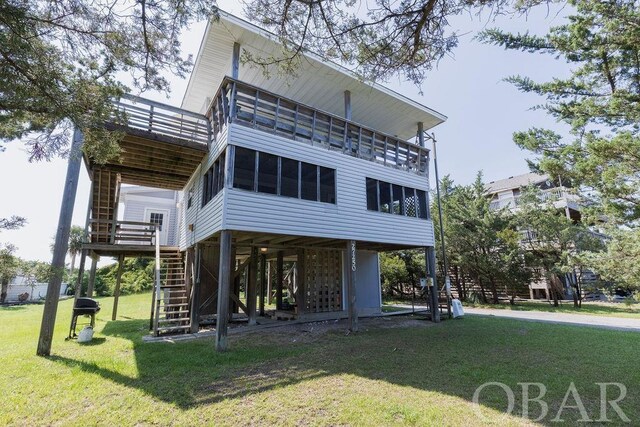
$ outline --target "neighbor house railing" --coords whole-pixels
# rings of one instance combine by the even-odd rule
[[[210,123],[206,116],[136,96],[125,94],[118,100],[114,102],[119,112],[123,114],[124,122],[116,123],[129,128],[170,137],[187,140],[208,145],[210,141]]]
[[[428,170],[429,149],[397,138],[340,117],[291,100],[229,77],[225,77],[207,112],[207,117],[211,120],[213,139],[230,122],[277,134],[294,140],[321,146],[341,151],[345,154],[412,171],[425,176]]]
[[[159,225],[152,223],[130,221],[118,221],[102,219],[89,219],[89,226],[88,235],[90,243],[149,245],[155,245],[157,235],[156,230]]]
[[[555,202],[564,200],[568,202],[579,203],[579,196],[570,193],[563,187],[558,188],[553,188],[540,191],[539,199],[542,202],[550,201]],[[514,208],[520,205],[521,194],[515,196],[490,201],[490,210],[496,210],[504,208]]]

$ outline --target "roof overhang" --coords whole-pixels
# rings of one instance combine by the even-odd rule
[[[305,53],[295,75],[279,76],[275,71],[271,77],[265,75],[263,69],[250,63],[240,63],[239,80],[243,81],[297,102],[344,117],[345,108],[344,91],[351,91],[352,121],[360,124],[406,140],[416,137],[417,124],[422,121],[425,131],[445,121],[446,116],[390,89],[376,83],[363,81],[345,67],[322,59],[313,53]],[[231,63],[234,43],[239,43],[241,48],[259,57],[277,57],[282,50],[276,35],[221,10],[219,20],[208,23],[182,103],[182,108],[203,113],[208,98],[213,98],[224,77],[231,74]]]

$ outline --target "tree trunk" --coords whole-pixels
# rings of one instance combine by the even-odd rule
[[[4,303],[5,302],[8,290],[8,286],[9,282],[8,278],[3,278],[1,284],[0,299],[0,303]]]
[[[478,282],[479,286],[480,286],[483,303],[487,303],[487,298],[484,286],[480,277],[478,275]]]
[[[499,299],[497,290],[497,286],[493,277],[490,277],[491,290],[493,302],[495,304],[499,304]]]

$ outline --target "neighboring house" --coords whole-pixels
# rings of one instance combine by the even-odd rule
[[[487,196],[491,199],[490,209],[499,209],[506,208],[517,211],[523,188],[532,185],[539,188],[541,202],[552,201],[555,207],[563,211],[566,216],[576,222],[581,220],[581,207],[578,196],[570,191],[571,189],[554,182],[545,174],[528,173],[492,182],[486,185]],[[545,298],[550,299],[550,286],[546,280],[542,279],[529,284],[529,294],[531,299]],[[591,271],[583,270],[580,278],[583,284],[588,284],[597,282],[597,276]],[[564,298],[571,298],[573,290],[568,283],[569,278],[562,278],[565,293]],[[522,233],[530,233],[526,229]],[[543,273],[538,276],[544,277]],[[605,238],[601,234],[599,237]]]
[[[160,244],[167,246],[177,246],[178,242],[178,226],[180,192],[173,190],[167,190],[138,186],[122,186],[120,190],[120,196],[119,201],[123,204],[123,208],[120,219],[124,221],[140,222],[158,224],[160,228],[161,239]]]
[[[271,34],[247,22],[221,11],[219,20],[209,22],[180,108],[126,95],[118,105],[129,116],[127,125],[105,124],[125,132],[120,159],[100,166],[86,158],[92,177],[89,241],[83,248],[98,256],[154,256],[157,249],[163,272],[153,309],[153,334],[196,332],[201,323],[216,319],[216,348],[225,348],[228,313],[242,311],[250,326],[269,315],[273,318],[323,319],[347,317],[355,329],[358,315],[381,312],[378,252],[406,248],[424,248],[428,262],[426,275],[435,280],[434,230],[429,209],[429,173],[430,153],[426,146],[426,131],[446,120],[444,115],[375,83],[365,82],[346,69],[307,52],[295,76],[267,78],[261,69],[239,61],[242,49],[260,56],[278,55],[283,50]],[[117,191],[128,193],[120,183],[182,191],[178,216],[178,248],[156,247],[154,223],[137,228],[117,220]],[[158,200],[154,195],[125,194],[125,204]],[[265,310],[263,304],[274,296],[276,310]],[[143,222],[155,222],[152,209]],[[132,238],[144,244],[131,245]]]
[[[38,283],[28,277],[19,274],[12,279],[9,283],[5,303],[12,303],[30,301],[37,301],[44,300],[48,287],[48,283]],[[60,295],[66,295],[68,285],[63,283],[60,290]]]
[[[541,201],[553,200],[556,207],[565,210],[565,214],[570,218],[576,221],[581,220],[579,200],[577,195],[571,193],[569,188],[557,184],[550,180],[548,176],[534,173],[521,174],[523,175],[513,176],[502,180],[492,181],[486,185],[486,190],[487,194],[491,199],[490,209],[499,209],[507,207],[513,209],[517,208],[523,187],[532,185],[538,187],[541,192]]]

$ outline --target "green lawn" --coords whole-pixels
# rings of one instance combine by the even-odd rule
[[[600,392],[596,382],[623,382],[629,393],[620,405],[636,426],[640,420],[640,372],[637,368],[640,334],[481,317],[473,317],[436,324],[403,316],[362,321],[360,333],[347,335],[339,323],[292,326],[230,336],[231,351],[223,354],[214,353],[211,339],[173,343],[142,343],[141,337],[147,333],[150,294],[121,297],[119,321],[110,321],[112,298],[102,299],[94,341],[88,346],[64,340],[68,329],[71,301],[61,302],[52,358],[41,358],[34,356],[42,306],[0,307],[0,383],[4,392],[0,402],[0,425],[12,424],[25,425],[203,425],[480,425],[519,425],[529,423],[518,416],[521,400],[517,382],[540,382],[546,384],[550,414],[541,422],[550,424],[570,383],[574,381],[591,418],[598,418]],[[500,381],[517,391],[514,415],[503,415],[507,400],[501,390],[489,387],[482,395],[482,418],[478,418],[471,400],[476,387],[488,381]],[[572,408],[563,412],[563,420],[576,420],[580,415]],[[531,403],[531,414],[537,415],[538,405]],[[612,410],[609,417],[619,422]]]

